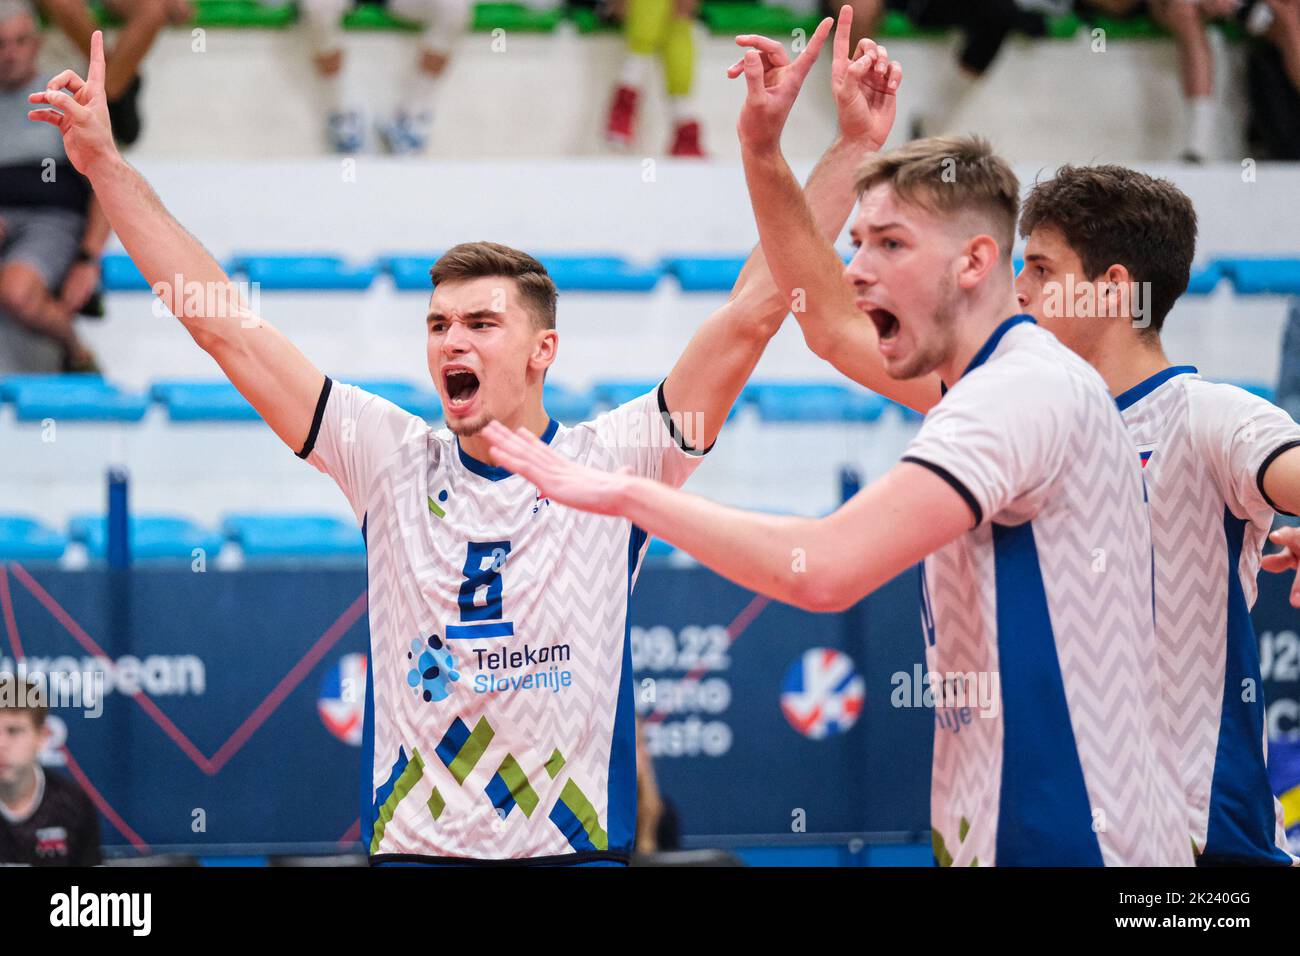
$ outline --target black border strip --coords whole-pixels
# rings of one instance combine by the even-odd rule
[[[416,854],[400,854],[388,853],[372,855],[369,860],[371,866],[381,863],[396,862],[425,864],[435,866],[489,867],[512,867],[564,866],[597,861],[629,863],[629,854],[615,851],[582,851],[569,854],[553,855],[514,859],[483,859],[427,856]]]
[[[1300,440],[1292,440],[1281,445],[1272,451],[1264,460],[1257,471],[1256,478],[1257,487],[1262,497],[1273,510],[1282,515],[1291,516],[1295,515],[1278,507],[1267,494],[1264,488],[1264,478],[1267,469],[1278,456],[1295,447],[1300,447]]]
[[[659,384],[657,391],[658,406],[664,422],[673,440],[683,452],[693,456],[702,457],[710,452],[716,445],[716,441],[703,451],[699,451],[687,443],[676,427],[671,418],[671,414],[667,406],[664,391],[666,379]]]
[[[299,458],[306,459],[314,449],[332,385],[332,381],[329,376],[325,376],[323,385],[319,396],[309,434],[302,450],[296,453]]]
[[[941,466],[919,458],[910,456],[904,456],[901,461],[913,463],[931,471],[948,483],[962,498],[971,510],[974,517],[974,527],[978,527],[983,521],[982,509],[978,501],[966,486],[957,478]]]

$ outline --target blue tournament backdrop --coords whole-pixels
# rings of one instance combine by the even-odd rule
[[[0,564],[0,671],[11,671],[22,658],[31,671],[104,674],[101,700],[86,696],[55,709],[46,760],[79,780],[102,810],[106,844],[152,849],[358,849],[358,775],[367,655],[366,578],[363,569],[263,570],[193,573],[188,568],[62,571]],[[909,571],[847,613],[817,616],[756,596],[703,570],[651,565],[643,568],[633,601],[630,634],[637,671],[634,692],[662,790],[676,803],[687,837],[862,835],[927,840],[929,765],[935,710],[925,706],[917,573]],[[1300,734],[1300,643],[1286,593],[1289,580],[1264,575],[1255,612],[1270,736],[1281,738]],[[947,732],[959,733],[972,714],[940,714]]]

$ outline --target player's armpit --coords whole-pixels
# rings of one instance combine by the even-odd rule
[[[1300,514],[1300,443],[1289,443],[1276,450],[1262,464],[1257,477],[1259,488],[1270,505],[1279,512],[1290,515]]]

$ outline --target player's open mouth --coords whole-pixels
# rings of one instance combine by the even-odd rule
[[[476,374],[467,368],[457,366],[444,368],[444,381],[449,407],[455,410],[467,408],[473,401],[479,389],[479,380]]]
[[[886,310],[878,308],[870,308],[866,312],[876,327],[881,343],[890,341],[896,337],[900,329],[899,321],[894,314]]]

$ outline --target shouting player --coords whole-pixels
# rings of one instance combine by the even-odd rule
[[[627,616],[630,593],[647,541],[646,532],[623,519],[595,517],[553,505],[524,479],[490,463],[483,426],[492,419],[525,428],[565,458],[602,471],[629,470],[649,480],[679,486],[697,466],[786,311],[756,252],[731,300],[705,321],[659,388],[588,423],[566,429],[548,416],[543,405],[543,379],[557,357],[556,288],[537,259],[494,243],[459,244],[433,265],[426,354],[450,431],[436,431],[383,399],[325,376],[275,329],[247,310],[219,266],[167,211],[146,183],[114,150],[103,102],[102,38],[96,35],[88,77],[65,71],[34,96],[32,118],[59,125],[71,162],[88,177],[126,250],[162,300],[286,444],[341,485],[367,538],[371,661],[362,773],[363,839],[374,862],[490,861],[619,863],[627,858],[635,831],[635,738]],[[846,217],[833,198],[849,188],[860,156],[884,140],[894,114],[864,93],[869,61],[836,65],[841,135],[809,179],[809,201],[839,211],[822,222],[827,235],[837,235]],[[783,88],[797,91],[831,28],[825,20],[799,59],[774,71]],[[185,295],[197,282],[207,295]],[[848,59],[846,39],[835,55]]]
[[[936,858],[952,865],[1188,865],[1191,860],[1161,697],[1148,689],[1158,661],[1152,623],[1150,542],[1141,479],[1124,426],[1097,372],[1017,310],[1011,256],[1019,198],[1019,185],[1010,167],[976,139],[937,139],[869,158],[859,179],[861,205],[852,229],[858,251],[843,274],[859,308],[879,331],[879,351],[889,375],[902,379],[934,375],[949,386],[898,464],[831,515],[820,519],[770,516],[728,508],[633,475],[589,469],[546,448],[530,431],[495,422],[486,430],[498,463],[529,478],[552,501],[630,520],[743,586],[809,610],[845,609],[921,560],[925,650],[937,709],[931,813]],[[739,127],[744,147],[780,161],[771,130],[784,122],[780,104],[766,87],[761,54],[750,50],[743,64],[749,92]],[[980,704],[976,683],[996,690]]]
[[[1112,166],[1066,170],[1031,191],[1019,229],[1029,239],[1025,267],[1018,279],[1019,305],[1099,371],[1130,428],[1148,483],[1155,562],[1156,627],[1161,650],[1162,678],[1180,778],[1188,798],[1190,840],[1201,862],[1288,863],[1279,811],[1268,784],[1260,666],[1249,610],[1256,596],[1255,577],[1274,511],[1300,512],[1300,430],[1282,410],[1238,388],[1203,381],[1190,366],[1173,366],[1162,350],[1159,334],[1166,316],[1188,284],[1195,251],[1196,217],[1190,200],[1171,184],[1129,170]],[[746,173],[764,252],[774,278],[784,290],[803,289],[807,308],[795,313],[810,347],[853,380],[924,413],[939,403],[943,384],[936,374],[902,382],[892,377],[882,354],[897,333],[893,323],[867,323],[838,279],[839,261],[822,236],[809,232],[800,191],[785,165],[746,149]],[[1289,550],[1263,560],[1267,570],[1295,568],[1300,550],[1300,531],[1284,528],[1273,536]],[[1300,607],[1300,581],[1291,600]]]

